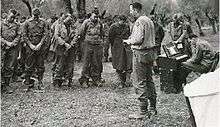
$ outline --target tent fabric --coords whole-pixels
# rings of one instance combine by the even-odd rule
[[[188,97],[202,96],[211,94],[218,93],[220,92],[220,69],[219,67],[216,71],[201,75],[199,78],[188,84],[184,87],[184,95]]]
[[[220,69],[218,69],[214,72],[209,72],[211,73],[201,75],[199,78],[188,84],[184,87],[184,95],[188,97],[189,97],[190,104],[194,115],[197,126],[198,127],[220,127],[220,86],[219,79],[220,79],[219,75],[220,73]]]

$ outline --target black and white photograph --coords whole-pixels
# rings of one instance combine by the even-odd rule
[[[219,0],[0,0],[1,16],[0,26],[1,58],[0,92],[1,114],[0,127],[6,127],[220,127],[220,69],[219,56],[220,52],[219,39]]]

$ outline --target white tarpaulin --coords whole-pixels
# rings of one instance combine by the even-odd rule
[[[190,102],[193,113],[194,114],[197,126],[198,127],[220,127],[220,76],[219,78],[220,72],[220,68],[215,71],[216,72],[212,72],[205,74],[201,75],[199,78],[188,84],[184,87],[184,95],[188,97],[189,97]]]

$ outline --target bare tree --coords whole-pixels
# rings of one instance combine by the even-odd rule
[[[84,0],[76,0],[76,3],[77,7],[76,5],[77,12],[78,14],[82,14],[84,17],[86,13],[85,5],[86,7],[86,1]]]

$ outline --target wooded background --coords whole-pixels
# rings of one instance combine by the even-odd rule
[[[106,13],[107,17],[108,15],[129,14],[129,4],[136,1],[140,2],[144,4],[144,9],[147,15],[152,10],[153,4],[157,3],[158,7],[156,12],[165,13],[168,15],[177,12],[183,12],[201,18],[205,17],[204,11],[208,10],[213,12],[218,15],[219,9],[219,0],[85,0],[85,8],[87,13],[91,12],[94,6],[98,6],[101,13],[105,10],[107,11]],[[55,14],[59,14],[60,12],[67,11],[65,3],[65,2],[69,0],[28,0],[30,4],[32,7],[36,6],[42,9],[43,13],[43,17],[47,18]],[[23,0],[1,0],[1,11],[2,13],[6,12],[10,9],[14,8],[19,11],[22,15],[29,15],[28,9],[26,5],[21,1]],[[76,7],[77,0],[70,0],[71,2],[71,6],[74,14],[78,13],[77,12]],[[81,1],[83,0],[79,0],[77,1]]]

